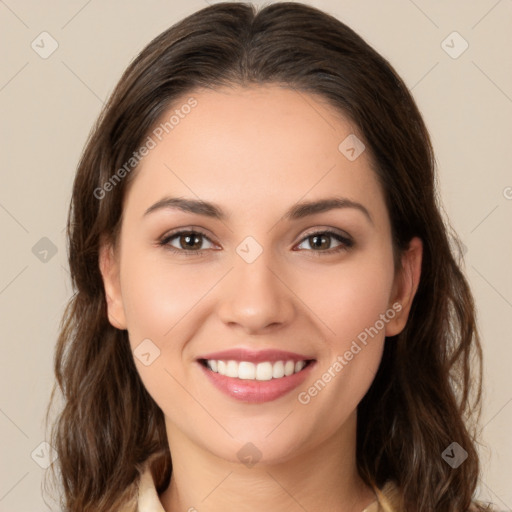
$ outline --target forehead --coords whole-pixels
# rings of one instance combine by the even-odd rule
[[[167,193],[214,201],[242,211],[257,211],[271,203],[285,207],[302,199],[314,199],[335,193],[351,199],[364,199],[382,206],[382,195],[370,163],[368,152],[364,151],[355,159],[349,159],[345,151],[348,141],[358,134],[358,129],[352,122],[318,96],[278,85],[224,87],[213,90],[197,90],[176,101],[150,133],[155,145],[142,160],[127,196],[127,208],[130,203],[140,210]]]

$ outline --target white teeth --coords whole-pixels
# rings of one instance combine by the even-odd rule
[[[245,362],[240,362],[238,365],[238,378],[248,380],[254,380],[256,375],[256,367],[253,363],[243,361]]]
[[[284,370],[284,365],[283,361],[279,361],[273,364],[272,378],[281,378],[285,375]]]
[[[290,361],[292,360],[288,361],[287,361],[284,366],[284,370],[285,376],[289,376],[293,374],[295,369],[295,365],[294,361]]]
[[[278,361],[273,363],[269,362],[263,362],[256,364],[246,361],[239,362],[232,360],[227,361],[219,360],[207,360],[207,365],[209,369],[215,372],[229,377],[233,377],[245,380],[250,380],[267,381],[273,378],[276,379],[291,375],[300,371],[306,366],[306,361],[300,361],[294,362],[293,360],[283,361]]]
[[[272,364],[269,362],[262,362],[257,364],[256,369],[256,380],[261,380],[259,381],[267,380],[271,380],[272,378]]]
[[[238,377],[238,365],[236,361],[231,360],[227,362],[226,371],[226,375],[230,377]]]

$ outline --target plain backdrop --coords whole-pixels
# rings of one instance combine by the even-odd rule
[[[177,1],[65,0],[48,2],[0,0],[1,69],[0,80],[1,154],[0,222],[1,236],[0,295],[1,375],[0,398],[0,512],[48,510],[41,496],[41,483],[50,452],[45,444],[43,417],[53,383],[53,356],[60,318],[71,293],[66,255],[65,223],[75,169],[87,136],[102,106],[128,64],[149,41],[178,20],[208,5],[204,0]],[[485,372],[481,454],[483,469],[479,498],[492,501],[502,510],[512,510],[511,466],[512,460],[512,387],[510,383],[512,296],[512,175],[511,171],[512,113],[512,1],[420,0],[329,0],[305,2],[331,13],[356,31],[390,61],[412,91],[431,133],[438,165],[440,194],[447,214],[464,243],[465,269],[476,299],[484,351]]]

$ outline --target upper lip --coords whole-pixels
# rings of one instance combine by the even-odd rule
[[[230,360],[239,361],[246,361],[256,363],[269,361],[270,362],[294,360],[295,362],[300,361],[304,361],[313,360],[314,358],[304,355],[287,351],[269,349],[257,351],[243,348],[234,348],[228,350],[206,354],[198,357],[198,360],[222,360],[226,361]]]

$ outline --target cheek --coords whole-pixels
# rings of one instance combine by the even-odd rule
[[[310,441],[315,444],[319,435],[326,438],[333,434],[347,419],[353,412],[370,387],[380,364],[385,340],[385,322],[381,318],[391,319],[395,312],[388,303],[392,282],[392,268],[376,263],[355,268],[336,279],[324,279],[324,294],[320,294],[320,288],[315,288],[316,301],[311,309],[321,312],[322,330],[325,334],[325,349],[319,361],[315,376],[307,387],[300,389],[297,398],[302,409],[303,419],[306,430],[312,433]]]
[[[130,257],[125,258],[121,276],[123,300],[128,329],[132,343],[136,343],[138,339],[150,338],[155,340],[160,348],[164,348],[167,340],[176,339],[176,335],[186,322],[187,315],[196,307],[201,299],[219,278],[210,271],[204,272],[198,271],[199,266],[176,264],[165,258],[165,254],[161,253],[156,257],[152,254],[144,254],[141,250],[140,254],[132,252]],[[179,348],[174,343],[173,348]]]
[[[187,364],[185,351],[189,340],[193,338],[203,321],[204,310],[202,300],[225,273],[225,269],[213,269],[207,266],[172,262],[165,256],[165,252],[158,250],[144,251],[126,242],[121,269],[121,284],[124,308],[130,344],[134,357],[135,365],[146,390],[159,405],[165,403],[165,411],[170,415],[181,415],[182,403],[176,398],[182,395],[180,383],[186,379]],[[138,359],[138,354],[144,354],[150,352],[150,364],[146,365],[148,357]]]
[[[393,281],[393,261],[391,249],[367,253],[321,275],[317,274],[314,282],[300,292],[319,320],[318,324],[325,335],[323,356],[318,362],[317,377],[310,388],[300,390],[304,393],[298,397],[300,403],[317,411],[316,417],[326,421],[325,428],[330,431],[346,419],[347,415],[354,410],[370,386],[379,367],[384,346],[386,322],[394,318],[395,312],[389,302]]]
[[[179,416],[183,406],[182,402],[175,398],[181,396],[182,392],[179,382],[183,382],[182,361],[183,348],[193,333],[188,331],[193,312],[200,299],[218,278],[210,274],[210,278],[203,280],[189,267],[171,263],[161,253],[155,258],[157,250],[144,252],[126,244],[121,270],[121,283],[124,308],[130,344],[137,370],[146,390],[159,406],[165,408],[166,414]]]
[[[326,272],[316,273],[314,279],[300,278],[300,286],[296,292],[312,310],[323,325],[323,329],[333,346],[340,350],[360,333],[373,325],[390,306],[389,301],[393,283],[393,257],[383,250],[378,258],[372,254],[356,258],[347,263],[332,267]]]

